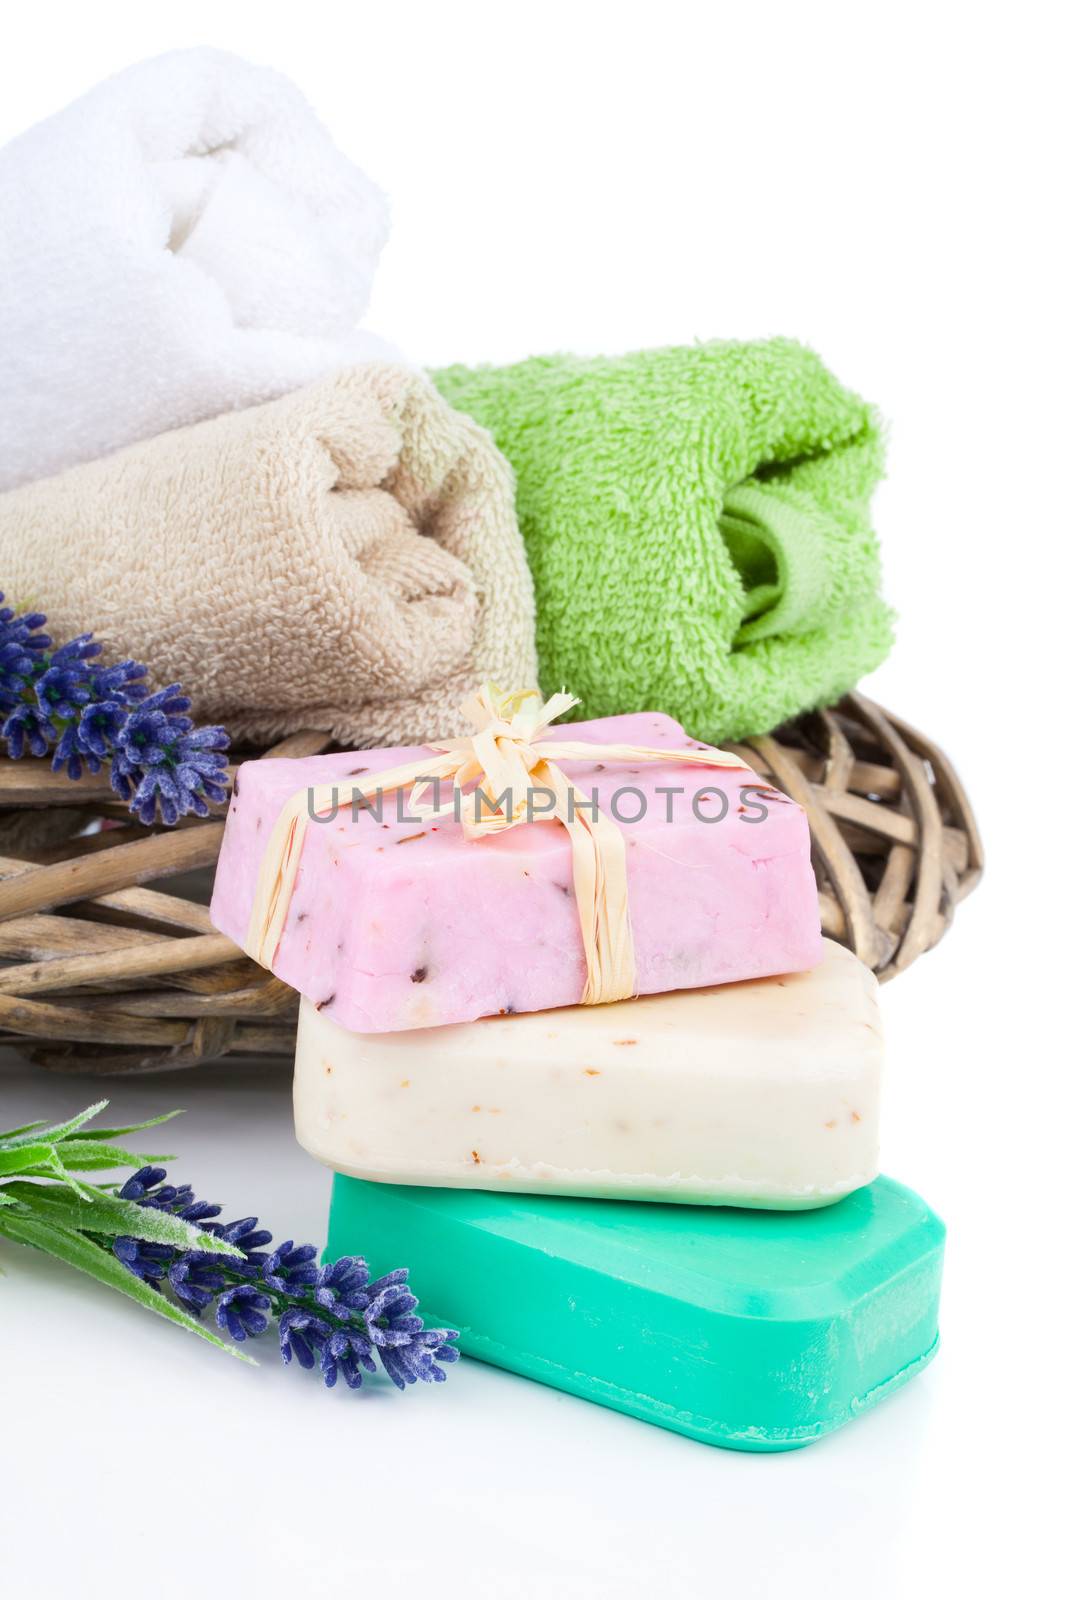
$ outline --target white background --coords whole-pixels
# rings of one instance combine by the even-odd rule
[[[212,1594],[510,1596],[932,1596],[1006,1586],[1023,1595],[1049,1593],[1061,1568],[1062,1518],[1052,1487],[1063,1437],[1062,1213],[1054,1181],[1062,1165],[1062,744],[1063,432],[1061,63],[1044,6],[476,4],[186,4],[179,8],[125,4],[19,7],[0,66],[0,138],[11,136],[120,66],[174,45],[213,42],[290,72],[348,152],[391,192],[395,220],[369,323],[427,363],[785,332],[813,343],[843,380],[879,402],[891,422],[890,475],[877,500],[888,593],[901,615],[896,653],[867,689],[946,744],[968,782],[989,849],[988,877],[940,949],[883,992],[892,1051],[884,1129],[885,1169],[922,1191],[949,1223],[942,1352],[927,1373],[863,1420],[808,1450],[772,1458],[719,1452],[471,1362],[433,1391],[332,1395],[269,1357],[253,1372],[45,1261],[5,1249],[0,1298],[0,1587],[24,1595]],[[299,1238],[324,1238],[328,1178],[291,1141],[285,1069],[225,1066],[111,1087],[120,1121],[180,1103],[189,1112],[166,1142],[194,1187]],[[0,1067],[3,1121],[71,1112],[99,1086]]]

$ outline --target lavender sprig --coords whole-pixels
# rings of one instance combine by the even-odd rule
[[[190,702],[177,683],[149,695],[145,665],[129,660],[105,666],[97,662],[102,648],[88,632],[58,647],[42,630],[47,618],[38,612],[19,616],[2,604],[4,597],[0,594],[0,731],[12,758],[52,756],[52,768],[75,779],[109,766],[111,787],[143,824],[152,824],[158,815],[169,826],[188,813],[207,816],[209,805],[226,800],[224,752],[230,743],[222,727],[196,728],[188,714]]]
[[[267,1252],[273,1236],[251,1216],[229,1223],[216,1222],[221,1208],[197,1200],[188,1186],[167,1185],[165,1168],[150,1165],[137,1170],[118,1192],[118,1198],[181,1218],[238,1249],[238,1256],[175,1248],[131,1237],[114,1238],[111,1248],[127,1269],[161,1294],[167,1289],[187,1313],[197,1317],[212,1309],[217,1327],[237,1344],[260,1337],[275,1320],[282,1359],[309,1369],[318,1366],[327,1387],[335,1387],[339,1377],[354,1390],[379,1362],[399,1390],[417,1381],[444,1382],[444,1365],[458,1359],[455,1330],[426,1328],[416,1312],[418,1302],[407,1286],[407,1269],[396,1270],[373,1280],[363,1257],[346,1257],[319,1265],[315,1246],[287,1241]]]

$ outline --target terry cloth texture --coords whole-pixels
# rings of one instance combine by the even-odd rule
[[[391,354],[382,342],[357,332],[388,227],[385,200],[377,188],[339,153],[297,89],[281,75],[211,48],[170,53],[126,70],[0,150],[0,489],[33,480],[162,431],[279,396],[341,365]]]
[[[812,352],[788,340],[649,350],[616,358],[542,357],[499,369],[454,367],[433,374],[446,399],[487,427],[516,470],[518,512],[536,587],[541,682],[547,694],[563,686],[581,697],[584,718],[654,708],[678,718],[693,736],[711,742],[768,731],[794,714],[835,700],[884,658],[891,646],[891,614],[879,596],[879,558],[867,508],[883,462],[876,412],[837,383]]]
[[[516,686],[536,683],[532,586],[515,517],[512,472],[482,429],[447,405],[425,377],[403,367],[368,362],[275,401],[167,434],[0,496],[0,567],[9,604],[45,611],[50,635],[59,641],[91,629],[106,645],[108,661],[129,656],[147,664],[154,686],[181,681],[201,721],[221,721],[234,736],[266,741],[302,728],[325,728],[350,747],[421,743],[469,731],[460,704],[485,679]]]

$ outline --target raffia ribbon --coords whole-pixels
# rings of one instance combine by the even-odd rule
[[[492,684],[483,686],[462,708],[476,730],[473,735],[430,746],[435,755],[372,775],[375,795],[410,789],[409,812],[423,821],[453,814],[454,802],[436,809],[422,802],[434,781],[451,781],[461,791],[474,782],[476,790],[463,794],[458,811],[467,839],[478,839],[528,822],[559,821],[567,828],[572,847],[575,896],[587,969],[582,1004],[600,1004],[631,997],[635,990],[635,959],[629,914],[625,842],[620,826],[611,816],[603,816],[559,767],[558,761],[678,762],[715,767],[747,768],[742,758],[716,748],[670,748],[557,740],[539,742],[551,723],[580,702],[564,691],[543,702],[535,689],[506,694]],[[245,947],[254,960],[272,967],[297,878],[305,833],[311,815],[344,808],[335,783],[297,791],[284,805],[261,861]],[[552,792],[552,808],[529,807],[533,788]]]

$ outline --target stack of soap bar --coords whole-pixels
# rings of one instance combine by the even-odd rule
[[[430,824],[407,817],[395,795],[385,795],[379,809],[339,809],[332,821],[307,826],[299,873],[272,968],[333,1022],[360,1033],[431,1028],[493,1015],[532,1012],[579,1003],[587,970],[573,894],[573,866],[569,835],[559,823],[535,823],[471,842],[451,817]],[[620,824],[625,839],[638,994],[646,995],[809,969],[820,959],[820,920],[804,810],[744,769],[563,761],[567,775],[608,814],[641,819]],[[210,909],[215,926],[245,946],[260,860],[286,800],[313,785],[337,785],[339,800],[349,799],[354,787],[372,797],[375,773],[429,755],[426,749],[406,748],[244,764],[235,783]],[[552,728],[545,737],[682,748],[695,744],[671,718],[649,712]]]
[[[378,1263],[404,1262],[435,1321],[458,1329],[463,1352],[705,1442],[750,1451],[780,1451],[807,1444],[858,1415],[921,1369],[935,1350],[944,1227],[918,1196],[884,1177],[832,1207],[793,1214],[528,1197],[375,1184],[335,1178],[328,1254],[365,1253]]]
[[[307,1000],[302,1005],[296,1058],[295,1105],[297,1137],[310,1152],[337,1171],[376,1181],[791,1209],[827,1205],[872,1180],[877,1172],[879,1090],[883,1048],[874,976],[850,951],[827,940],[821,964],[806,973],[617,1003],[487,1019],[432,1030],[366,1035],[345,1031]]]
[[[211,908],[215,925],[250,950],[260,948],[249,921],[266,847],[285,803],[311,788],[336,787],[333,815],[309,821],[272,968],[303,995],[296,1055],[295,1112],[299,1140],[335,1172],[329,1251],[409,1266],[427,1313],[460,1331],[464,1352],[709,1442],[752,1451],[796,1448],[839,1426],[919,1370],[935,1350],[943,1228],[916,1195],[876,1175],[882,1042],[874,977],[847,949],[822,939],[804,810],[744,769],[605,761],[560,762],[569,778],[621,825],[639,998],[588,1008],[570,836],[558,823],[534,823],[472,841],[453,818],[413,819],[396,793],[375,797],[375,774],[431,757],[428,749],[406,748],[244,764],[235,782]],[[544,737],[607,745],[694,746],[674,720],[652,712],[551,729]]]

